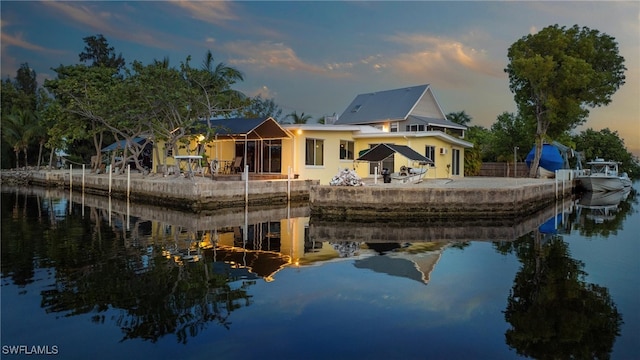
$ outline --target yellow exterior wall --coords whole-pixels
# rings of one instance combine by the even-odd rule
[[[220,166],[223,166],[225,161],[233,162],[235,158],[235,142],[232,140],[215,140],[208,143],[203,144],[205,157],[208,162],[217,158],[220,162]],[[166,141],[159,140],[157,143],[160,159],[156,159],[156,154],[154,150],[153,154],[154,172],[158,170],[157,166],[162,161],[163,153],[167,150],[165,149]],[[187,148],[183,145],[178,145],[178,153],[173,155],[196,155],[198,143],[195,139],[187,146],[192,150],[190,154],[188,153]],[[171,155],[166,158],[166,166],[175,166],[175,160]],[[202,166],[208,166],[203,162]]]
[[[405,136],[407,133],[385,133],[380,136],[361,136],[354,139],[354,129],[347,127],[343,130],[333,126],[322,129],[322,125],[309,127],[301,126],[297,128],[289,128],[294,138],[282,140],[282,161],[281,174],[286,175],[291,167],[292,173],[302,179],[309,179],[318,180],[325,185],[342,169],[354,169],[360,178],[370,178],[374,175],[369,174],[369,163],[340,159],[340,140],[354,141],[354,159],[358,157],[360,151],[368,149],[374,144],[383,143],[390,143],[408,146],[422,155],[426,155],[425,150],[426,145],[435,146],[434,166],[429,166],[425,178],[430,179],[439,178],[464,177],[464,147],[437,136]],[[215,140],[204,145],[207,160],[219,159],[221,168],[226,162],[232,164],[235,157],[235,142],[231,140]],[[306,139],[315,139],[322,140],[324,144],[324,156],[322,165],[305,165]],[[460,175],[452,175],[451,169],[446,166],[452,164],[453,149],[460,150]],[[394,159],[395,169],[389,169],[393,172],[397,172],[402,165],[412,167],[417,165],[397,153]],[[165,145],[164,142],[158,141],[158,148],[161,155]],[[175,165],[175,160],[171,157],[167,157],[167,166]],[[187,155],[187,148],[180,148],[177,155]],[[197,148],[197,142],[193,141],[188,147],[193,150]],[[154,152],[154,170],[157,170],[157,163]],[[446,154],[439,153],[441,148],[446,149]]]
[[[390,143],[407,146],[424,156],[426,146],[435,146],[434,166],[428,166],[428,171],[424,178],[448,178],[453,176],[447,170],[447,165],[452,163],[453,149],[460,150],[460,174],[454,177],[464,177],[464,148],[460,146],[456,146],[437,137],[427,137],[407,138],[400,136],[391,138],[386,136],[372,138],[356,139],[356,153],[362,150],[369,149],[373,144],[384,143]],[[395,169],[390,169],[391,172],[398,172],[401,166],[416,167],[415,163],[400,154],[395,154],[394,159]],[[356,171],[358,175],[362,178],[370,177],[368,162],[358,163]],[[447,153],[440,156],[440,148],[445,148]]]
[[[348,168],[353,168],[354,164],[353,160],[340,160],[340,140],[354,141],[352,131],[318,130],[297,129],[292,131],[294,135],[293,139],[287,140],[283,140],[283,174],[286,174],[287,166],[291,166],[294,174],[298,174],[300,179],[319,179],[321,184],[328,184],[332,177],[338,173],[339,169]],[[314,166],[310,165],[305,165],[306,145],[306,139],[314,139],[323,140],[324,144],[324,161],[323,165]],[[355,157],[357,157],[357,145],[356,145]]]
[[[452,164],[452,149],[460,149],[460,174],[455,177],[464,177],[464,148],[450,143],[441,138],[432,136],[426,137],[407,137],[403,135],[393,136],[391,132],[379,137],[353,138],[353,131],[323,130],[316,128],[307,130],[303,128],[291,130],[295,139],[283,141],[283,164],[287,164],[283,168],[283,174],[286,174],[286,166],[291,165],[294,171],[302,179],[315,179],[320,180],[320,184],[328,185],[330,181],[342,168],[354,169],[360,178],[370,178],[368,162],[358,162],[351,160],[340,160],[339,156],[340,146],[340,140],[354,141],[354,157],[357,158],[360,151],[370,148],[371,144],[386,143],[409,146],[420,154],[425,155],[425,145],[434,146],[436,154],[434,158],[435,166],[429,168],[425,178],[452,178],[451,171],[447,169],[447,164]],[[324,164],[320,166],[305,166],[306,139],[318,139],[324,141]],[[399,170],[402,165],[413,167],[417,165],[397,153],[394,158],[395,164],[395,169],[389,169],[393,172]],[[440,148],[445,148],[447,153],[440,156]],[[284,154],[295,154],[294,158],[289,161],[291,157]]]

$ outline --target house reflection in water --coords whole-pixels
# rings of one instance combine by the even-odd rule
[[[321,239],[316,227],[311,226],[311,231],[316,233],[310,234],[309,217],[297,217],[271,221],[262,221],[195,232],[181,231],[179,227],[166,226],[166,234],[171,235],[162,243],[166,253],[179,263],[186,261],[205,261],[215,273],[224,273],[235,279],[251,280],[260,278],[268,282],[275,280],[276,273],[286,267],[307,266],[324,262],[356,257],[355,267],[393,275],[405,277],[425,283],[429,282],[429,275],[437,263],[448,242],[427,242],[423,240],[410,244],[402,244],[396,241],[369,239],[353,239],[354,241],[337,241],[333,239]]]
[[[545,211],[526,220],[518,220],[518,226],[503,223],[478,225],[445,224],[432,223],[427,227],[416,225],[392,226],[385,224],[368,224],[311,222],[306,209],[298,211],[291,216],[290,209],[285,208],[207,217],[195,217],[190,213],[190,222],[176,221],[182,225],[152,225],[164,229],[164,238],[154,230],[151,238],[179,263],[186,261],[205,261],[215,273],[223,273],[234,279],[262,279],[268,282],[275,280],[277,272],[286,267],[308,266],[348,258],[355,258],[354,267],[411,279],[426,284],[430,282],[430,275],[438,263],[443,253],[451,244],[470,241],[511,241],[539,225],[549,214]],[[187,232],[186,228],[199,229]]]
[[[209,215],[184,213],[167,210],[151,211],[147,208],[130,207],[142,218],[151,219],[152,227],[150,241],[160,246],[178,262],[204,260],[214,272],[222,272],[236,279],[263,279],[268,282],[275,280],[277,272],[286,267],[309,266],[347,258],[354,259],[353,265],[358,268],[410,279],[426,284],[445,250],[454,244],[462,244],[473,241],[509,242],[531,232],[569,204],[554,205],[522,219],[487,221],[479,223],[457,222],[432,220],[423,224],[396,224],[311,221],[308,207],[289,207],[251,210],[239,209]]]
[[[396,224],[310,221],[309,210],[307,206],[251,209],[232,209],[209,214],[194,214],[123,201],[85,194],[82,198],[82,207],[87,206],[92,217],[101,218],[121,237],[126,248],[135,249],[159,249],[166,258],[173,259],[179,266],[186,263],[204,261],[213,272],[221,271],[232,279],[263,279],[268,282],[274,280],[277,272],[286,267],[306,266],[355,257],[354,266],[394,276],[400,276],[426,283],[445,249],[452,244],[471,241],[512,241],[533,230],[558,213],[555,205],[525,218],[506,222],[458,223],[431,221],[424,224]],[[64,198],[67,193],[51,189],[41,190],[31,187],[30,193]],[[141,268],[148,266],[148,262],[141,261]]]

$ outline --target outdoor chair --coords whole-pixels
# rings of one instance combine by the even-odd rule
[[[235,159],[233,166],[233,169],[236,174],[242,172],[242,156],[237,156]]]

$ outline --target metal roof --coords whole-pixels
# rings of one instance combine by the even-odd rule
[[[272,118],[242,118],[214,119],[210,120],[211,127],[215,129],[217,138],[232,138],[245,137],[248,139],[275,139],[290,138],[289,133],[284,129]]]
[[[358,95],[347,108],[338,119],[335,124],[358,124],[371,123],[389,120],[404,120],[408,115],[430,86],[427,84],[423,85],[392,90],[362,94]]]
[[[357,160],[362,161],[377,162],[382,161],[393,155],[394,153],[398,153],[413,161],[418,161],[428,163],[433,163],[432,160],[420,154],[408,146],[391,144],[378,144],[359,157]]]
[[[423,122],[427,125],[436,126],[442,126],[444,127],[465,130],[467,129],[467,127],[451,121],[446,119],[441,119],[412,115],[408,116],[409,119],[415,119]]]
[[[108,146],[101,149],[101,152],[107,152],[111,151],[124,149],[126,146],[126,140],[122,140],[115,142]],[[141,137],[137,137],[133,139],[134,142],[140,144],[146,140],[145,138]]]

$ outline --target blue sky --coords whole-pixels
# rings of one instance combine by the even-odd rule
[[[614,96],[610,106],[593,110],[586,126],[597,130],[607,127],[620,133],[629,149],[640,156],[640,2],[484,2],[438,2],[424,1],[402,2],[341,2],[289,1],[229,2],[197,1],[69,2],[1,1],[1,73],[3,78],[14,77],[20,64],[26,62],[37,72],[39,83],[55,76],[52,66],[78,63],[78,55],[84,48],[83,37],[102,33],[128,63],[137,59],[145,63],[166,57],[176,66],[190,54],[193,64],[199,65],[208,49],[218,61],[241,70],[246,80],[235,87],[251,97],[259,94],[272,99],[287,113],[296,111],[318,116],[342,113],[357,94],[430,83],[445,113],[463,111],[473,117],[472,124],[489,127],[502,112],[516,110],[505,73],[507,48],[523,36],[554,24],[569,26],[576,24],[598,30],[616,38],[627,68],[627,82]]]

